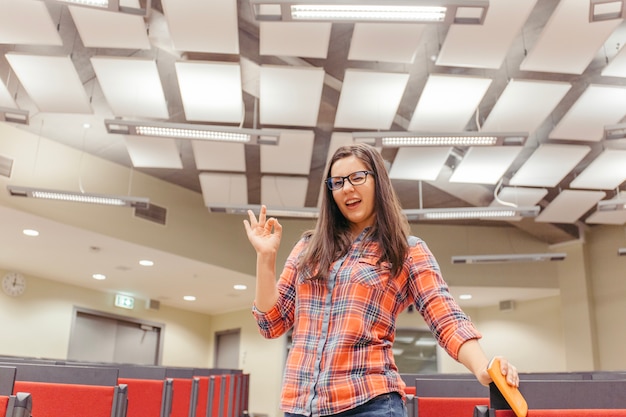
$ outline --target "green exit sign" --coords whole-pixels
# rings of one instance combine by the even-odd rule
[[[133,297],[120,294],[116,294],[115,299],[115,306],[118,307],[128,309],[133,309],[134,307],[134,299]]]

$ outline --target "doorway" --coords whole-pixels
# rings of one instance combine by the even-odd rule
[[[222,369],[239,369],[240,336],[241,330],[238,329],[223,331],[215,333],[215,347],[216,345],[215,353],[215,367]]]
[[[164,324],[157,323],[75,307],[68,351],[68,360],[81,361],[115,363],[125,363],[143,365],[159,365],[161,361],[161,348],[164,329]]]

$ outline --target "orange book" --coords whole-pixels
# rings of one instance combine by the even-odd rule
[[[509,385],[501,371],[499,359],[493,358],[489,364],[487,370],[488,373],[491,377],[494,383],[517,417],[526,417],[528,410],[527,402],[517,387]]]

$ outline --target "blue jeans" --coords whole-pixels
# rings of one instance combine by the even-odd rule
[[[354,408],[328,417],[407,417],[406,407],[400,395],[394,392],[380,395],[376,397],[364,404]],[[299,414],[285,413],[285,417],[307,417]]]

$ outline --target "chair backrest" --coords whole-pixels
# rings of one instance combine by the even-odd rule
[[[13,390],[15,395],[19,392],[31,393],[32,399],[33,415],[40,417],[53,417],[61,415],[88,415],[94,417],[125,417],[127,401],[126,385],[118,385],[117,379],[118,371],[112,368],[24,363],[10,364],[16,368],[16,377]]]
[[[173,385],[173,380],[166,377],[166,368],[159,366],[129,365],[120,365],[119,370],[118,383],[128,385],[128,394],[129,400],[128,404],[127,417],[169,417],[172,409]]]
[[[422,397],[475,397],[489,398],[489,389],[478,382],[475,378],[449,379],[433,379],[415,378],[415,395],[417,398]]]
[[[11,395],[13,392],[13,388],[15,380],[16,370],[15,366],[0,366],[0,395],[5,396]]]
[[[196,403],[197,393],[199,380],[193,376],[193,369],[189,368],[173,367],[166,367],[166,378],[172,379],[172,385],[173,392],[171,410],[171,417],[195,417]]]
[[[527,402],[529,410],[572,409],[626,409],[626,380],[522,380],[519,389]],[[492,388],[490,395],[490,406],[495,409],[506,408],[502,404],[502,398],[497,389]]]
[[[420,417],[436,417],[441,415],[445,415],[449,417],[463,417],[472,415],[476,406],[487,406],[489,403],[489,392],[488,388],[479,383],[475,378],[469,378],[465,377],[452,379],[421,377],[415,378],[415,394],[413,415]]]

